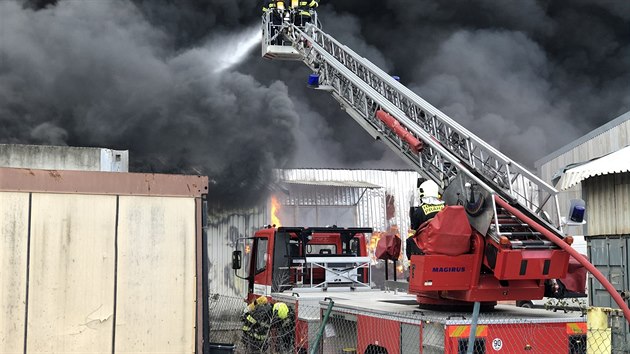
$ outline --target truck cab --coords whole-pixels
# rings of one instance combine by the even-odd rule
[[[272,293],[287,291],[296,292],[314,290],[326,290],[330,287],[346,287],[353,290],[358,287],[369,287],[369,259],[365,234],[372,233],[372,228],[308,227],[280,227],[268,226],[255,232],[254,236],[244,239],[242,243],[243,250],[233,251],[233,267],[240,278],[247,280],[248,288],[248,301],[259,296],[268,296]]]

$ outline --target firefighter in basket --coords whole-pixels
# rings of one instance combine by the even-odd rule
[[[301,27],[305,27],[306,23],[311,22],[311,18],[313,13],[318,6],[319,5],[318,0],[292,0],[292,10],[294,18],[293,17],[293,22],[296,26]]]
[[[274,38],[271,42],[272,45],[282,45],[283,43],[282,35],[279,34],[280,29],[282,28],[283,20],[283,16],[285,12],[285,0],[265,0],[262,10],[265,17],[269,13],[270,19],[268,26],[269,34],[270,38]],[[279,35],[275,38],[273,37]]]
[[[416,207],[411,207],[409,215],[410,216],[411,228],[415,231],[425,222],[432,219],[439,212],[444,209],[445,205],[444,201],[440,198],[438,185],[433,180],[428,180],[421,183],[419,187],[420,205]],[[408,237],[406,241],[406,254],[408,259],[411,259],[411,256],[415,254],[422,254],[422,251],[420,250],[412,237]]]

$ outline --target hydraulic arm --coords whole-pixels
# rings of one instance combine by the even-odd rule
[[[263,55],[273,58],[302,60],[318,77],[318,88],[329,91],[347,113],[375,138],[383,141],[422,175],[433,180],[444,189],[459,175],[467,182],[485,192],[492,207],[496,209],[493,196],[497,195],[529,216],[558,236],[563,237],[555,189],[444,114],[372,63],[336,40],[310,22],[303,29],[286,22],[276,30],[268,19],[263,26]],[[517,222],[505,210],[494,211],[495,216],[487,235],[499,242],[503,236],[509,239],[515,247],[555,247],[538,233]],[[291,46],[271,45],[281,35]],[[544,209],[556,216],[552,222]],[[496,217],[503,214],[507,217],[500,219]],[[282,55],[273,56],[274,51]]]
[[[424,296],[428,303],[439,303],[443,300],[468,301],[494,301],[504,299],[516,299],[520,296],[542,297],[544,287],[550,280],[562,277],[567,271],[569,254],[577,259],[600,281],[623,311],[626,318],[630,323],[630,310],[619,294],[600,272],[568,245],[569,239],[564,237],[557,198],[557,190],[475,135],[420,97],[375,65],[318,28],[316,13],[311,22],[299,27],[287,20],[290,16],[285,13],[281,24],[272,20],[273,14],[268,12],[263,17],[263,57],[270,59],[301,60],[313,71],[311,86],[329,92],[347,113],[373,137],[382,140],[421,175],[438,183],[447,195],[450,188],[466,208],[471,223],[479,234],[473,242],[477,254],[460,257],[463,265],[473,265],[477,272],[465,280],[470,282],[469,290],[431,291],[425,286],[428,282],[421,279],[417,292],[419,301]],[[426,272],[433,259],[449,261],[438,256],[423,256],[420,263]],[[450,285],[446,285],[439,290],[447,290]]]

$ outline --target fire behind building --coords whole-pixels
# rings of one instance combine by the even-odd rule
[[[415,171],[323,169],[292,169],[276,171],[276,182],[271,188],[269,199],[264,202],[247,210],[221,211],[219,206],[209,212],[208,232],[210,264],[209,269],[209,292],[232,296],[243,296],[246,290],[246,282],[235,277],[231,268],[231,251],[245,238],[253,235],[254,231],[266,225],[287,226],[314,226],[373,227],[374,233],[369,236],[368,245],[372,255],[378,240],[384,232],[398,233],[404,242],[410,227],[408,213],[410,205],[416,202],[416,186],[418,175]],[[372,281],[378,286],[384,283],[384,267],[381,261],[374,260]],[[402,262],[400,262],[397,270],[399,276],[404,276]]]

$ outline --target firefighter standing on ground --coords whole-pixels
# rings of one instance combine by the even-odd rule
[[[440,211],[445,208],[445,203],[440,199],[439,192],[439,188],[437,184],[431,180],[427,180],[420,184],[419,189],[421,203],[420,206],[410,208],[410,214],[411,228],[416,231],[422,224],[431,219]],[[409,237],[406,241],[406,254],[408,259],[411,259],[411,255],[416,254],[423,254],[414,241],[414,237]]]
[[[267,349],[272,316],[272,307],[268,302],[266,296],[260,296],[255,301],[248,305],[243,315],[243,340],[245,341],[248,348],[248,352],[257,353],[263,352]]]
[[[273,305],[273,315],[271,327],[275,332],[275,346],[277,351],[281,353],[290,352],[293,347],[293,342],[295,334],[295,324],[294,319],[295,315],[293,309],[284,304],[286,303],[278,302]]]

